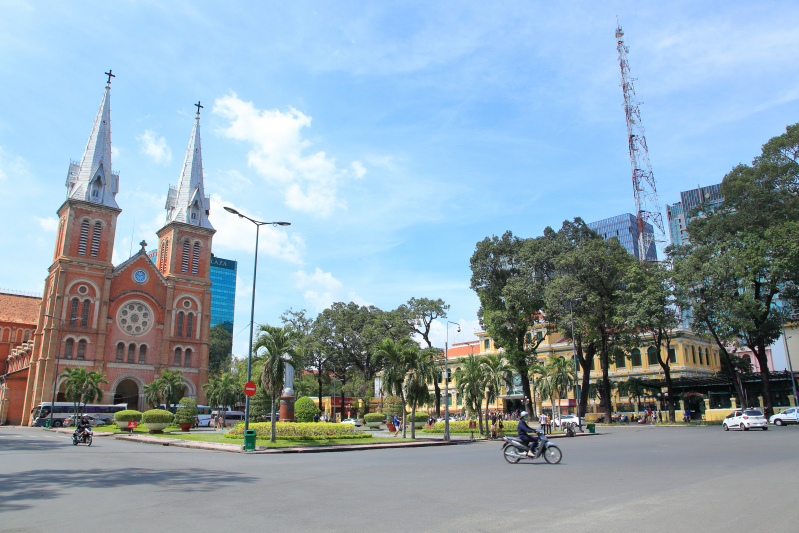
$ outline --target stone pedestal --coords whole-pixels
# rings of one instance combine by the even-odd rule
[[[738,409],[739,407],[737,404],[737,398],[733,396],[730,398],[731,404],[731,408],[734,409]]]
[[[280,408],[279,421],[284,422],[292,422],[295,420],[294,411],[294,407],[295,397],[292,395],[284,395],[280,397]]]
[[[759,407],[762,409],[764,408],[764,401],[762,396],[758,396]]]

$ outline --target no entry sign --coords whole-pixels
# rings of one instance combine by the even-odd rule
[[[245,384],[244,390],[246,395],[251,397],[251,396],[255,395],[256,391],[256,386],[254,382],[250,381]]]

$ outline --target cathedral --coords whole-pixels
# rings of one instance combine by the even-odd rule
[[[22,422],[28,425],[31,412],[39,403],[51,400],[58,358],[58,375],[66,369],[79,367],[105,373],[107,380],[100,403],[127,403],[131,409],[148,409],[142,397],[142,388],[158,378],[165,369],[181,371],[185,384],[185,395],[204,403],[203,385],[208,381],[208,366],[211,298],[209,275],[214,229],[208,219],[210,202],[204,191],[200,129],[199,103],[177,187],[168,186],[165,224],[157,233],[158,243],[157,265],[148,257],[143,240],[140,251],[116,267],[111,261],[120,209],[116,200],[121,178],[112,168],[109,71],[109,78],[81,161],[70,164],[66,182],[67,198],[58,209],[58,227],[52,264],[48,268],[29,364]]]

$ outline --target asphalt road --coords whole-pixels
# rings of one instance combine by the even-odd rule
[[[799,426],[747,432],[723,432],[718,426],[681,428],[647,427],[608,428],[603,435],[556,440],[564,455],[561,465],[549,465],[541,461],[509,465],[502,459],[499,442],[464,444],[449,447],[310,454],[250,455],[209,452],[124,442],[109,438],[95,438],[93,447],[72,446],[68,436],[26,428],[0,428],[0,531],[217,531],[356,531],[566,531],[634,531],[799,531],[796,512]]]

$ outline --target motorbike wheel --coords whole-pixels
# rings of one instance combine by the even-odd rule
[[[86,438],[86,442],[88,446],[91,446],[92,444],[92,436],[90,435]]]
[[[77,445],[78,444],[77,439],[74,435],[72,438],[72,443],[73,445]]]
[[[521,458],[516,449],[512,446],[507,446],[509,447],[504,448],[503,453],[505,459],[508,463],[513,464],[518,463]]]
[[[562,457],[562,453],[557,446],[551,445],[545,449],[543,453],[544,457],[547,463],[552,464],[557,464],[561,461]]]

